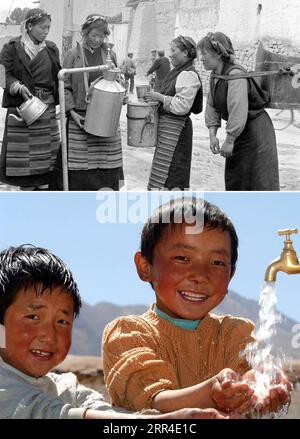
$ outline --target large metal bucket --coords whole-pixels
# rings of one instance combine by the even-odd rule
[[[110,137],[115,135],[118,128],[125,90],[119,83],[114,80],[118,72],[119,71],[109,71],[105,73],[104,78],[100,80],[93,86],[89,97],[84,127],[85,131],[96,136],[103,137]]]
[[[262,88],[269,91],[271,98],[268,108],[285,109],[300,108],[300,83],[297,75],[284,74],[265,76],[261,78],[255,78]],[[270,71],[278,70],[288,64],[292,66],[300,66],[300,57],[288,57],[275,53],[269,51],[264,48],[262,43],[260,43],[257,53],[255,70],[259,72],[262,71]]]
[[[129,102],[127,106],[127,142],[129,146],[140,147],[154,147],[157,143],[158,113],[158,102],[144,102],[140,101],[138,102]]]

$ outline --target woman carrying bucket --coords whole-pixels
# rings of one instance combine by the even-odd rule
[[[192,152],[192,143],[193,131],[192,122],[189,116],[192,113],[199,114],[202,110],[202,87],[200,78],[194,67],[194,61],[197,56],[196,44],[191,37],[178,36],[171,43],[171,54],[170,58],[174,68],[166,77],[164,82],[158,92],[149,91],[145,95],[145,101],[158,101],[161,103],[159,109],[160,115],[158,129],[158,139],[154,155],[148,186],[148,190],[175,189],[182,190],[189,189]]]
[[[208,96],[205,117],[210,134],[210,148],[214,154],[220,154],[226,159],[225,172],[225,185],[227,191],[276,191],[280,190],[277,152],[275,131],[270,118],[264,108],[269,99],[268,93],[261,89],[252,77],[248,79],[239,76],[247,73],[244,68],[234,63],[234,50],[230,39],[222,32],[210,33],[197,44],[202,55],[202,59],[205,69],[213,71],[211,78],[210,91]],[[226,140],[220,148],[216,135],[221,123],[221,119],[227,120],[226,128],[227,134]],[[230,75],[237,75],[237,79],[230,79]]]
[[[34,8],[27,13],[24,24],[24,30],[21,36],[12,39],[3,47],[0,57],[0,63],[4,65],[6,74],[6,85],[3,98],[2,106],[8,109],[5,125],[0,162],[0,181],[15,186],[19,186],[21,190],[47,190],[60,144],[60,137],[58,124],[56,118],[55,104],[58,104],[58,73],[61,68],[60,65],[58,49],[54,43],[46,40],[50,28],[51,16],[40,8]],[[24,119],[20,118],[16,106]]]
[[[110,137],[102,137],[91,134],[84,130],[84,124],[87,107],[87,93],[92,82],[103,76],[103,72],[85,73],[66,74],[65,85],[65,93],[66,109],[68,116],[67,130],[68,142],[68,163],[69,189],[86,191],[104,189],[119,190],[120,183],[123,179],[122,152],[120,128],[118,127],[116,134]],[[67,53],[63,64],[66,69],[74,68],[91,67],[105,64],[109,53],[108,46],[104,41],[110,33],[107,20],[104,16],[97,14],[91,14],[86,19],[82,26],[83,41]],[[60,189],[61,165],[58,161],[57,166],[57,177],[51,186],[52,190]],[[117,65],[115,52],[110,52],[112,64]],[[94,114],[95,118],[101,118],[102,114]]]

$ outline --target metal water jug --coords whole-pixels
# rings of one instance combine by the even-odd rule
[[[34,123],[37,119],[41,117],[48,107],[48,106],[35,96],[33,96],[26,100],[21,106],[16,109],[20,117],[18,117],[14,114],[9,114],[8,117],[12,117],[16,119],[16,120],[20,122],[24,122],[29,126]]]
[[[125,90],[116,80],[117,77],[121,70],[118,69],[104,71],[103,77],[92,86],[89,92],[88,104],[87,109],[84,127],[85,131],[96,136],[105,137],[110,137],[115,135],[118,128]]]

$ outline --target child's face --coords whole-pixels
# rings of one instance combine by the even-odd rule
[[[4,324],[6,331],[6,345],[5,349],[0,349],[3,360],[15,368],[28,375],[34,377],[40,377],[45,375],[54,367],[64,360],[70,348],[73,318],[74,303],[72,297],[67,293],[61,291],[61,287],[52,288],[51,294],[46,291],[41,295],[37,296],[34,287],[29,287],[25,290],[20,290],[15,300],[8,308],[5,315]]]
[[[228,285],[233,274],[231,263],[231,241],[230,234],[219,229],[204,229],[201,234],[185,234],[186,225],[179,225],[174,228],[170,228],[156,246],[154,252],[153,264],[149,264],[150,280],[153,284],[159,309],[172,317],[193,320],[198,320],[203,318],[222,301],[227,293]]]

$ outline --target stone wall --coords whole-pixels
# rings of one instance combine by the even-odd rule
[[[294,46],[300,46],[300,34],[299,30],[300,14],[300,4],[299,0],[282,0],[278,1],[264,0],[261,21],[261,27],[262,37],[266,38],[268,36],[283,39],[287,41]],[[262,32],[265,28],[266,32]]]
[[[297,26],[300,21],[300,0],[164,0],[141,1],[133,7],[127,7],[128,0],[41,0],[41,7],[49,11],[53,17],[52,28],[49,36],[62,48],[62,36],[64,32],[64,43],[69,45],[80,38],[80,26],[87,15],[93,12],[98,12],[112,17],[122,11],[122,24],[111,25],[111,38],[114,42],[118,58],[121,63],[129,49],[133,54],[138,63],[138,75],[142,77],[149,67],[151,49],[164,49],[168,56],[170,48],[170,42],[176,35],[180,34],[192,36],[197,42],[209,31],[222,31],[231,37],[236,51],[237,61],[250,70],[254,70],[257,44],[258,39],[263,41],[265,48],[280,54],[295,56],[299,55],[300,39],[300,33]],[[207,92],[208,74],[199,63],[198,66]]]
[[[183,1],[177,0],[156,0],[155,5],[156,11],[157,33],[158,49],[164,49],[168,53],[170,49],[170,43],[171,39],[180,34],[192,36],[197,41],[209,31],[215,28],[218,22],[219,8],[220,0],[187,0]]]
[[[203,25],[199,26],[200,33],[206,34],[207,30],[216,31],[221,31],[227,34],[232,40],[235,50],[236,61],[250,71],[255,69],[256,57],[256,53],[258,45],[258,39],[262,41],[266,49],[272,52],[287,56],[300,56],[299,43],[300,37],[298,24],[300,20],[300,2],[297,0],[276,0],[278,1],[264,0],[222,0],[210,6],[215,7],[215,13],[212,9],[207,15]],[[181,22],[181,33],[190,29],[189,34],[195,37],[195,23],[189,12],[187,15],[186,25],[183,18]],[[209,73],[204,70],[200,62],[198,66],[203,82],[205,92],[208,92],[208,83]],[[183,16],[184,7],[180,12],[180,16]],[[204,2],[201,2],[203,10],[205,10]]]
[[[234,44],[238,43],[245,44],[251,44],[259,38],[259,29],[260,15],[257,14],[257,6],[260,1],[252,0],[235,0],[228,2],[228,0],[221,0],[220,2],[219,21],[217,25],[216,30],[223,32],[231,38]]]
[[[235,58],[236,62],[244,67],[249,71],[254,71],[256,67],[256,58],[259,40],[250,45],[246,46],[244,44],[235,46]],[[293,56],[291,57],[297,56],[299,59],[296,63],[300,65],[300,55],[300,50],[294,47],[291,47],[283,43],[282,40],[262,40],[265,49],[269,51],[285,57]],[[210,73],[205,70],[201,62],[197,62],[197,70],[199,71],[202,81],[204,92],[206,95],[209,90],[209,83]],[[258,78],[257,80],[259,83],[260,81]]]
[[[220,5],[219,22],[216,29],[225,32],[232,39],[234,46],[243,49],[250,47],[256,44],[257,40],[261,40],[264,44],[265,48],[274,52],[290,56],[295,56],[299,55],[300,37],[299,29],[300,13],[300,4],[299,0],[279,0],[275,1],[267,0],[230,0],[230,7],[227,0],[221,0]]]
[[[238,42],[244,44],[249,44],[258,39],[284,39],[295,46],[300,44],[299,24],[300,16],[300,5],[299,0],[229,0],[220,0],[220,11],[218,29],[230,35],[234,42]]]
[[[181,5],[177,12],[176,16],[175,35],[184,34],[191,36],[197,42],[210,31],[216,28],[219,20],[219,14],[220,0],[209,0],[193,1],[189,1],[181,2]]]
[[[210,30],[215,28],[218,22],[218,12],[220,0],[157,0],[147,3],[140,3],[135,12],[135,16],[145,14],[144,20],[149,20],[148,12],[150,8],[155,12],[155,24],[151,15],[151,22],[153,25],[147,27],[142,34],[139,40],[135,40],[135,44],[139,46],[138,53],[143,53],[143,64],[139,72],[146,71],[149,67],[151,50],[156,49],[164,49],[167,56],[170,51],[170,42],[177,35],[182,34],[192,36],[197,42],[202,35]],[[133,24],[133,32],[135,29],[135,21]]]

